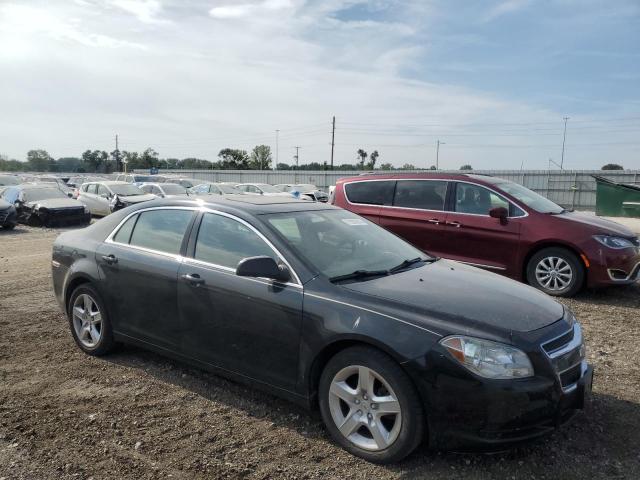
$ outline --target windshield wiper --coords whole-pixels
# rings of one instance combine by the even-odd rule
[[[404,260],[402,263],[388,270],[389,274],[395,273],[408,267],[414,264],[421,262],[427,262],[431,263],[437,260],[437,258],[430,258],[426,259],[421,257],[416,257],[416,258]]]
[[[328,279],[332,282],[338,282],[347,280],[363,278],[377,276],[385,276],[389,274],[389,270],[357,270],[348,274],[331,277]]]

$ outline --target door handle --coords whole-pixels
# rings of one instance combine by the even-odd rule
[[[200,278],[201,277],[197,274],[185,274],[181,276],[182,279],[194,286],[197,286],[205,283],[204,279]]]
[[[440,224],[440,220],[435,218],[431,219],[428,219],[427,222],[435,225],[439,225]]]
[[[110,265],[118,263],[118,259],[112,254],[108,255],[103,255],[102,258],[106,263]]]
[[[457,228],[461,227],[462,224],[461,223],[456,221],[451,221],[453,222],[445,222],[446,225],[449,225]]]

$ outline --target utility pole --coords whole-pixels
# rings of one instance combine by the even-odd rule
[[[439,170],[439,151],[440,145],[444,145],[445,143],[446,142],[441,142],[438,138],[437,142],[436,157],[436,170]]]
[[[277,129],[275,130],[276,134],[276,160],[274,166],[274,170],[277,170],[278,160],[278,151],[279,131],[281,130]]]
[[[570,117],[566,116],[564,118],[563,116],[564,122],[564,132],[563,136],[562,153],[560,167],[561,171],[563,168],[564,157],[565,151],[566,132],[567,126],[567,121],[568,121]]]
[[[300,147],[298,146],[293,147],[296,149],[296,153],[294,157],[296,162],[296,167],[298,167],[299,163],[299,151]]]
[[[118,134],[116,134],[115,137],[115,151],[116,159],[115,157],[116,163],[116,171],[120,172],[120,154],[118,144]]]
[[[335,116],[333,116],[332,125],[332,131],[331,152],[331,170],[335,169],[334,168],[334,148],[335,142],[334,144],[335,136]]]

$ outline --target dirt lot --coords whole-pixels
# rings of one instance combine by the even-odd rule
[[[291,404],[142,350],[126,347],[114,355],[97,359],[85,355],[76,348],[50,289],[50,247],[58,231],[19,227],[13,232],[0,232],[0,479],[127,478],[377,478],[535,479],[546,478],[640,478],[640,285],[585,294],[568,302],[584,325],[590,361],[596,365],[594,402],[589,416],[579,415],[573,423],[549,438],[514,451],[491,455],[432,452],[423,447],[400,465],[380,467],[350,456],[332,444],[317,418]]]

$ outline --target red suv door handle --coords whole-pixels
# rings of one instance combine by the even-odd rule
[[[429,219],[428,218],[427,223],[435,224],[436,225],[440,224],[440,220],[435,218],[431,219]]]
[[[454,221],[452,222],[445,222],[446,226],[447,225],[453,226],[458,228],[461,227],[462,224],[460,222]]]

